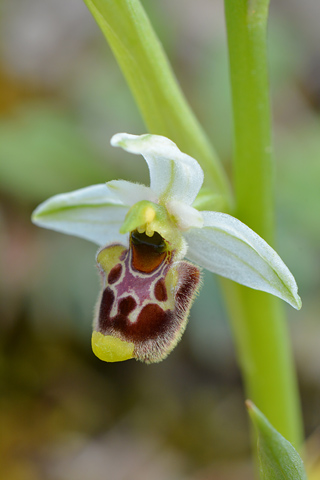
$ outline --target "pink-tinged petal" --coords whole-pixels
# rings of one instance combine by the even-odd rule
[[[113,136],[111,140],[111,145],[123,148],[130,153],[143,155],[148,164],[150,175],[150,187],[157,195],[161,203],[166,203],[167,201],[176,200],[191,205],[194,201],[200,189],[203,182],[203,172],[197,161],[188,155],[181,152],[175,144],[170,140],[163,136],[147,134],[139,136],[124,133],[120,133]]]
[[[199,268],[185,261],[174,262],[174,251],[169,251],[165,242],[160,235],[156,234],[152,238],[134,231],[131,238],[129,250],[120,245],[112,245],[104,248],[97,254],[97,263],[103,278],[103,290],[99,299],[94,326],[94,330],[105,336],[105,340],[99,335],[99,342],[103,345],[101,356],[98,346],[95,350],[95,354],[103,360],[112,361],[130,358],[131,346],[134,345],[132,357],[147,363],[152,363],[161,361],[171,352],[178,342],[186,326],[190,308],[200,283],[200,272]],[[109,342],[112,337],[120,339],[119,347],[110,347],[114,342]],[[106,355],[104,345],[108,345]]]

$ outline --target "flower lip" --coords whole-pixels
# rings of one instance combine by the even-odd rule
[[[154,234],[154,247],[149,237],[138,233],[132,237],[143,241],[136,245],[131,241],[128,249],[123,248],[119,245],[109,245],[101,250],[97,258],[98,265],[102,271],[103,285],[96,311],[93,329],[92,344],[94,353],[101,359],[107,361],[122,361],[133,357],[147,363],[159,362],[167,356],[179,341],[187,323],[189,310],[199,287],[200,279],[200,269],[188,262],[176,260],[175,252],[165,251],[159,254],[155,247],[163,245],[163,240],[160,235]],[[147,255],[145,249],[149,250]]]

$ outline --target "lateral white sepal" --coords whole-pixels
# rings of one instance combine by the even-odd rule
[[[67,193],[55,195],[38,206],[32,214],[32,220],[34,224],[63,233],[80,237],[93,242],[101,246],[111,242],[122,242],[126,241],[125,237],[119,233],[120,228],[123,222],[128,209],[113,193],[109,191],[105,184],[98,184]]]
[[[276,252],[259,236],[243,223],[230,215],[218,212],[201,212],[204,220],[204,225],[202,229],[195,228],[191,229],[184,234],[188,244],[187,258],[194,262],[211,271],[254,289],[265,291],[281,298],[297,309],[301,309],[301,300],[298,294],[297,285],[292,274]]]

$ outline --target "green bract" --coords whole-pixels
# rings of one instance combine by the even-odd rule
[[[281,298],[298,309],[302,306],[294,277],[278,255],[266,242],[248,227],[234,217],[223,213],[210,211],[199,211],[192,206],[203,183],[203,171],[196,160],[180,151],[175,144],[165,137],[150,134],[138,136],[122,133],[114,136],[111,141],[111,145],[120,147],[129,152],[143,155],[148,164],[150,175],[150,187],[121,180],[95,185],[68,193],[54,196],[37,207],[32,216],[33,222],[40,226],[87,239],[101,246],[115,242],[128,245],[129,231],[124,227],[129,221],[134,229],[142,221],[137,218],[136,226],[131,212],[136,212],[137,216],[143,215],[140,207],[134,206],[144,201],[154,205],[155,215],[151,220],[146,218],[145,225],[140,226],[148,232],[148,228],[159,233],[179,251],[179,258],[186,258],[211,271],[254,289],[265,291]]]
[[[307,478],[303,463],[299,455],[290,442],[285,439],[280,433],[276,431],[266,418],[252,402],[248,401],[246,402],[250,416],[258,432],[258,450],[260,466],[261,480],[307,480]]]

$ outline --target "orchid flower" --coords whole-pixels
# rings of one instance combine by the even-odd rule
[[[148,134],[139,136],[121,133],[112,137],[111,144],[134,154],[142,154],[148,164],[150,175],[150,187],[122,180],[117,180],[54,196],[37,207],[32,216],[33,222],[40,226],[87,239],[99,245],[96,261],[102,280],[102,290],[97,304],[93,326],[92,345],[94,353],[103,361],[118,361],[134,358],[149,363],[158,362],[165,358],[177,344],[186,326],[190,308],[201,284],[201,271],[199,266],[249,287],[276,295],[298,309],[302,306],[295,279],[276,252],[259,236],[239,220],[227,214],[213,211],[199,211],[193,205],[203,183],[203,172],[197,161],[188,155],[181,152],[173,142],[162,136]]]

